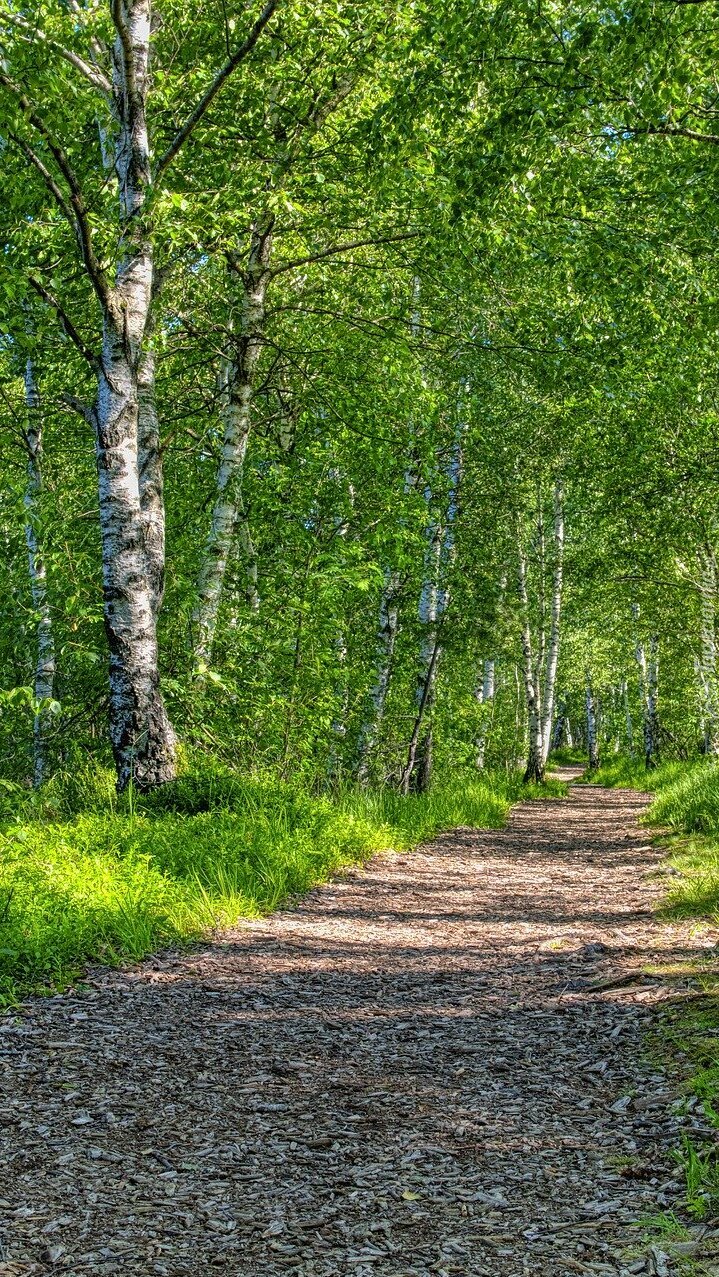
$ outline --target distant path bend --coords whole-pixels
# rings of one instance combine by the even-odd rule
[[[512,1277],[622,1272],[625,1249],[641,1242],[631,1222],[673,1200],[680,1187],[668,1151],[677,1138],[666,1077],[646,1060],[641,1037],[667,990],[626,973],[692,952],[690,929],[663,923],[652,912],[661,888],[652,872],[659,858],[636,823],[647,798],[634,792],[576,787],[568,800],[521,804],[504,831],[455,831],[413,854],[377,857],[364,869],[309,894],[298,908],[228,933],[198,953],[151,960],[133,972],[100,974],[91,993],[36,1002],[19,1018],[0,1021],[0,1212],[3,1217],[2,1277],[31,1273],[251,1277]]]

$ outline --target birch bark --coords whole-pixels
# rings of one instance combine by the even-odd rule
[[[649,647],[649,658],[646,669],[645,755],[645,761],[647,768],[652,768],[657,766],[660,760],[660,730],[658,708],[659,646],[658,636],[651,636]]]
[[[482,677],[477,688],[476,697],[480,704],[493,708],[496,686],[495,659],[485,659],[483,663]],[[476,766],[479,771],[484,770],[487,738],[489,733],[490,723],[490,711],[487,710],[478,734],[476,748]]]
[[[598,770],[600,764],[598,744],[596,703],[590,674],[588,670],[586,676],[585,695],[587,730],[588,761],[590,771]]]
[[[226,569],[233,547],[238,526],[243,534],[244,548],[250,566],[248,600],[253,610],[258,610],[257,563],[246,517],[242,493],[244,470],[251,424],[257,367],[263,346],[266,315],[266,296],[273,237],[274,216],[266,210],[258,219],[253,227],[246,269],[241,273],[242,293],[240,328],[232,356],[227,358],[223,372],[224,435],[211,524],[197,585],[197,603],[193,614],[194,656],[196,665],[201,668],[210,664]]]
[[[525,695],[528,724],[528,750],[524,781],[541,783],[544,777],[542,730],[535,675],[527,583],[527,561],[520,535],[518,547],[518,590],[521,619],[521,639]]]
[[[629,697],[627,680],[623,678],[620,689],[623,703],[625,720],[626,739],[630,757],[634,757],[634,735],[633,722]]]
[[[554,708],[556,679],[560,642],[560,632],[563,578],[564,532],[564,498],[562,480],[558,479],[555,484],[554,499],[554,566],[552,590],[550,633],[546,656],[542,697],[542,760],[545,765],[550,749],[552,723]]]
[[[164,522],[157,517],[162,498],[153,397],[153,358],[145,348],[152,299],[153,269],[152,245],[145,204],[151,178],[146,106],[148,88],[151,11],[150,0],[119,0],[112,10],[117,33],[113,51],[113,104],[116,121],[115,168],[118,182],[121,233],[119,258],[113,289],[105,299],[97,400],[94,412],[100,510],[105,624],[110,652],[110,734],[120,789],[132,780],[143,790],[173,777],[175,737],[160,694],[156,627],[164,567]]]
[[[658,711],[658,637],[651,636],[649,646],[649,660],[644,643],[638,636],[635,646],[635,658],[637,666],[640,701],[642,709],[642,729],[645,765],[649,769],[655,767],[659,761],[660,745],[660,735]],[[639,608],[637,604],[632,604],[632,614],[636,625],[639,618]]]
[[[699,675],[702,694],[703,744],[705,753],[719,756],[719,685],[717,681],[716,607],[717,591],[717,565],[713,550],[707,549],[701,556],[700,599],[701,613],[701,655],[699,663]]]
[[[41,785],[46,776],[47,754],[46,736],[50,718],[48,702],[53,699],[56,668],[55,642],[47,588],[47,573],[39,536],[39,508],[43,484],[42,465],[43,443],[40,399],[32,358],[27,358],[24,377],[24,389],[26,413],[25,441],[28,454],[27,481],[24,498],[25,532],[32,600],[36,619],[36,655],[34,679],[34,697],[36,705],[33,727],[33,782],[35,786]]]
[[[551,751],[561,748],[565,735],[567,723],[566,712],[566,700],[561,699],[558,708],[557,714],[551,734]]]

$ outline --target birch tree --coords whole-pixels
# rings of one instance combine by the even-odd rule
[[[111,150],[116,186],[116,220],[107,233],[114,236],[113,262],[107,266],[98,253],[86,196],[69,154],[29,96],[6,69],[0,75],[9,109],[9,136],[33,168],[76,236],[80,260],[100,310],[102,333],[99,350],[88,346],[61,301],[32,273],[27,284],[56,312],[62,326],[92,368],[98,386],[94,404],[73,400],[95,430],[103,572],[104,612],[110,659],[109,730],[120,790],[132,781],[142,790],[172,779],[175,769],[175,736],[161,696],[156,623],[162,600],[164,573],[164,527],[161,464],[153,388],[154,364],[151,348],[152,309],[157,283],[150,195],[204,116],[225,81],[251,51],[275,10],[277,0],[270,0],[246,39],[229,57],[153,166],[148,120],[152,15],[150,0],[117,0],[109,10],[114,36],[110,50],[91,31],[87,58],[61,48],[59,53],[101,97],[112,116],[111,144],[101,129],[101,169],[106,145]]]
[[[554,496],[554,569],[553,574],[550,630],[546,656],[542,694],[541,722],[542,744],[542,760],[545,765],[550,751],[554,709],[556,677],[559,655],[563,576],[564,534],[564,497],[562,479],[558,478],[555,483]]]
[[[52,716],[56,667],[56,649],[49,598],[46,565],[41,543],[41,506],[43,486],[43,432],[40,396],[33,357],[28,355],[25,363],[24,390],[26,421],[24,440],[27,452],[27,483],[24,496],[25,530],[32,601],[36,622],[36,654],[33,690],[35,705],[33,729],[33,779],[35,786],[41,785],[47,774],[47,735]]]

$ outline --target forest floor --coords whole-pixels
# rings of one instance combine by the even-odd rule
[[[697,1242],[658,1243],[651,1219],[682,1198],[682,1175],[671,1155],[683,1131],[701,1130],[701,1116],[672,1112],[678,1086],[647,1048],[647,1036],[667,999],[687,995],[662,973],[700,952],[708,939],[690,924],[665,923],[654,911],[662,892],[659,854],[635,823],[648,799],[635,792],[576,786],[568,799],[520,804],[503,831],[456,831],[411,854],[377,856],[368,866],[309,893],[296,907],[241,926],[191,954],[166,954],[125,972],[93,971],[83,989],[30,1002],[0,1022],[0,1212],[3,1217],[0,1274],[142,1274],[244,1277],[515,1277],[678,1272]]]

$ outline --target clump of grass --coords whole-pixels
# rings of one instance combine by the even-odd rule
[[[402,797],[393,791],[347,791],[320,797],[277,780],[244,778],[222,768],[196,765],[175,782],[147,796],[130,795],[118,802],[103,770],[78,775],[56,778],[35,801],[23,799],[19,817],[0,828],[0,999],[10,1002],[25,992],[67,985],[89,961],[114,964],[137,959],[162,947],[194,941],[214,927],[265,913],[349,865],[360,863],[381,849],[405,851],[453,826],[500,827],[516,799],[563,792],[557,781],[545,787],[523,787],[518,776],[498,775],[458,777],[423,796]]]
[[[652,769],[647,769],[642,760],[622,755],[618,755],[613,757],[593,773],[587,773],[586,779],[601,786],[630,788],[653,792],[662,791],[665,787],[681,780],[697,771],[706,769],[708,765],[704,759],[687,762],[672,760],[664,762]]]
[[[552,751],[548,760],[549,765],[568,766],[585,766],[587,762],[587,758],[586,751],[578,747],[570,747],[566,746]]]

